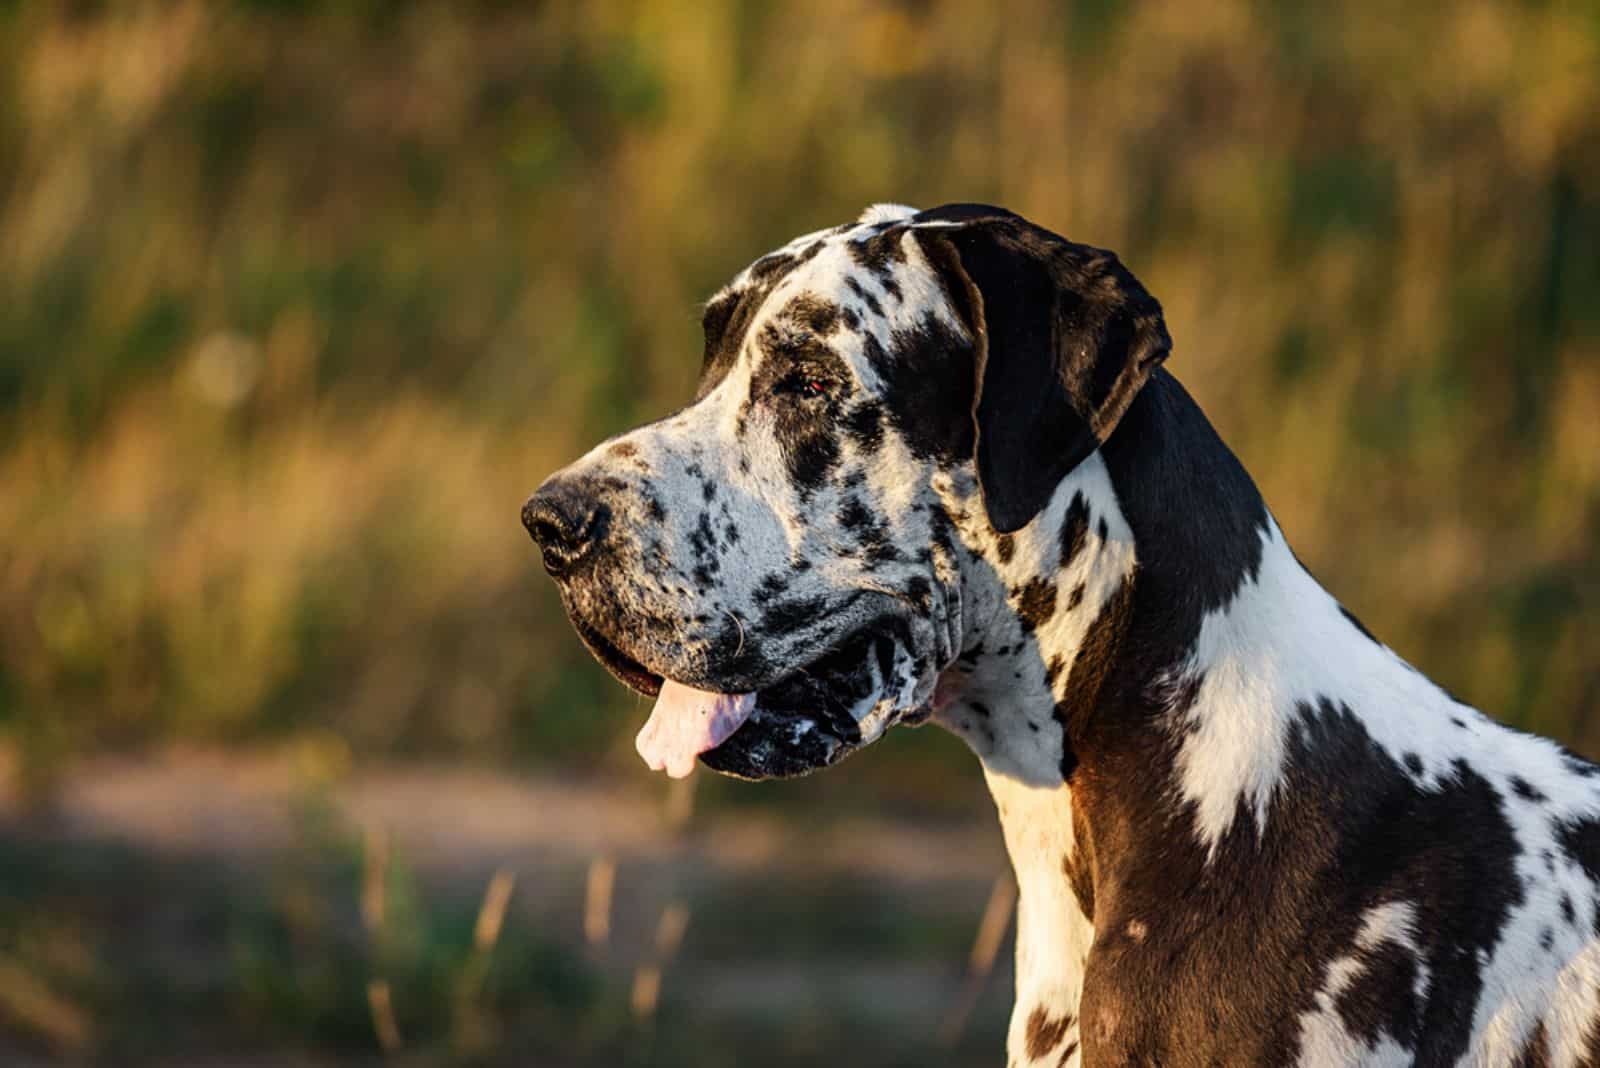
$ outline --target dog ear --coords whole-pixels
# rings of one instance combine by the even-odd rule
[[[912,230],[975,344],[975,463],[986,510],[992,528],[1005,534],[1023,527],[1045,507],[1061,480],[1108,438],[1136,394],[1171,349],[1159,304],[1111,252],[1075,244],[1000,208],[958,203],[920,213],[912,218]]]

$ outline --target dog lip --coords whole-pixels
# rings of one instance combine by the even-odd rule
[[[571,613],[571,620],[575,629],[586,646],[606,670],[626,686],[645,696],[653,697],[658,695],[663,682],[663,676],[654,672],[622,650],[598,629],[581,618],[575,613]]]
[[[904,623],[891,612],[872,617],[845,632],[800,666],[767,679],[718,679],[714,670],[692,678],[670,671],[658,671],[626,650],[600,628],[573,610],[568,617],[585,646],[608,673],[633,691],[649,697],[658,697],[665,677],[707,692],[728,693],[753,692],[767,723],[783,719],[811,719],[837,736],[839,729],[852,727],[839,694],[841,672],[816,676],[817,669],[831,659],[844,657],[850,674],[858,673],[869,657],[883,654],[885,643],[905,642]],[[880,659],[881,670],[886,677],[889,665]],[[812,693],[803,692],[809,678]]]

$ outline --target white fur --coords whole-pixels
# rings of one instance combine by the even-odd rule
[[[1052,1006],[1076,1016],[1087,958],[1095,931],[1080,909],[1062,873],[1061,858],[1072,853],[1071,793],[1067,788],[1032,786],[986,770],[986,779],[996,804],[1018,883],[1016,955],[1016,1000],[1009,1026],[1007,1048],[1012,1065],[1078,1064],[1079,1050],[1067,1061],[1058,1060],[1061,1046],[1078,1041],[1078,1027],[1075,1019],[1058,1045],[1037,1062],[1027,1058],[1026,1019],[1036,1006]]]
[[[915,214],[917,209],[906,205],[894,203],[880,203],[869,206],[858,219],[859,224],[869,225],[884,222],[892,222],[908,218]]]

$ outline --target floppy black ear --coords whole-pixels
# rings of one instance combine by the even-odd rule
[[[914,233],[974,340],[976,373],[974,408],[977,472],[990,524],[1003,534],[1023,527],[1046,506],[1059,482],[1108,437],[1140,388],[1171,349],[1159,304],[1110,252],[1070,242],[1003,209],[958,203],[920,213],[911,219]]]

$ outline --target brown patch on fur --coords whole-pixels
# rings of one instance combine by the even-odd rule
[[[1519,1050],[1512,1068],[1551,1068],[1552,1061],[1544,1022],[1540,1021]]]
[[[1014,592],[1017,611],[1024,632],[1034,631],[1054,616],[1057,604],[1057,589],[1054,583],[1041,578],[1036,578]]]
[[[1094,897],[1093,884],[1088,861],[1088,850],[1079,847],[1075,854],[1063,855],[1062,862],[1063,873],[1084,916],[1092,921],[1094,913]]]
[[[1070,1012],[1055,1020],[1051,1019],[1045,1008],[1039,1006],[1030,1014],[1026,1027],[1026,1051],[1029,1058],[1035,1060],[1044,1057],[1059,1045],[1075,1019]]]

